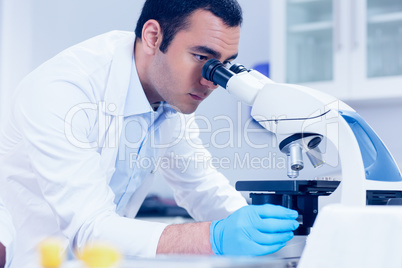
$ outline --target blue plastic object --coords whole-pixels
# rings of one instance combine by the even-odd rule
[[[339,111],[339,112],[349,125],[356,138],[362,155],[365,171],[366,179],[380,181],[402,181],[402,177],[398,167],[390,153],[382,141],[374,131],[363,119],[358,113],[347,111]]]
[[[250,69],[253,69],[259,72],[265,76],[269,78],[270,76],[270,66],[268,62],[262,62],[264,63],[260,63],[255,65]]]

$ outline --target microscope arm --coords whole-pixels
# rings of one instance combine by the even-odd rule
[[[350,107],[335,97],[313,89],[296,85],[275,83],[263,75],[253,70],[248,70],[242,67],[235,73],[225,68],[219,61],[212,59],[205,64],[203,70],[203,77],[220,85],[237,98],[246,104],[252,106],[251,116],[270,132],[274,133],[283,146],[283,149],[287,149],[287,142],[296,144],[301,148],[291,151],[298,155],[302,150],[306,152],[316,147],[310,145],[314,138],[324,137],[335,145],[338,151],[342,172],[342,182],[335,192],[341,192],[341,202],[350,205],[366,205],[366,190],[372,185],[381,188],[390,188],[389,184],[383,187],[383,183],[391,181],[399,182],[390,187],[401,188],[402,176],[394,160],[385,146],[368,124]],[[299,140],[293,141],[289,138],[295,135],[299,136]],[[285,154],[289,152],[280,148]]]
[[[340,195],[341,203],[352,205],[366,205],[366,199],[365,184],[366,180],[364,167],[358,142],[348,123],[339,112],[341,108],[347,114],[356,113],[353,109],[337,99],[315,90],[295,85],[276,84],[267,84],[257,94],[252,107],[251,116],[257,120],[264,128],[276,134],[277,138],[281,140],[295,133],[315,133],[323,136],[335,146],[339,154],[340,163],[342,172],[342,182],[338,188],[334,191],[334,196]]]

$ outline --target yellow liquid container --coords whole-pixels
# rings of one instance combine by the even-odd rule
[[[120,253],[113,247],[107,244],[101,243],[94,243],[93,245],[85,247],[81,254],[78,254],[79,260],[74,260],[66,261],[63,244],[60,240],[54,238],[44,240],[39,246],[40,260],[40,267],[45,268],[116,268],[121,258]]]
[[[65,259],[65,256],[62,243],[60,240],[56,239],[46,239],[39,245],[40,257],[41,267],[46,268],[57,268],[61,266]]]
[[[117,267],[121,257],[120,253],[113,247],[109,245],[100,243],[96,243],[96,244],[86,247],[82,253],[79,257],[86,266],[90,268],[104,268]]]

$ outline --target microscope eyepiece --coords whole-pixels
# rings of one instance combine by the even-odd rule
[[[215,59],[209,59],[204,65],[202,69],[202,76],[209,81],[211,81],[221,86],[226,89],[226,87],[228,80],[236,73],[234,73],[226,68],[219,60]]]
[[[236,74],[246,71],[247,71],[249,70],[242,65],[237,63],[233,64],[229,69],[230,70]]]

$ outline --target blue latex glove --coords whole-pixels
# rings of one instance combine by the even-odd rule
[[[236,211],[225,219],[218,221],[212,221],[210,229],[210,239],[213,252],[217,255],[250,255],[255,256],[273,253],[285,246],[287,241],[294,237],[293,231],[297,229],[300,224],[295,220],[298,216],[297,211],[291,210],[281,206],[267,204],[265,205],[252,205],[246,206]]]

